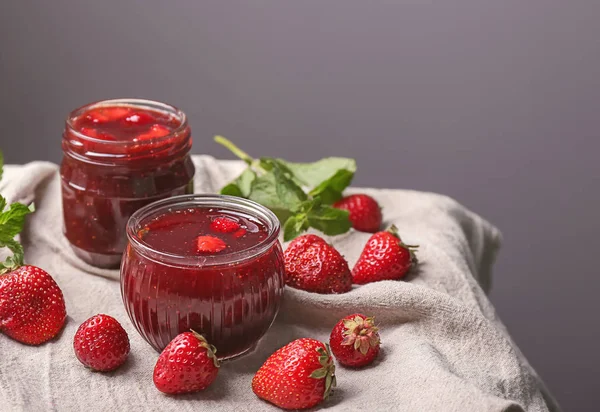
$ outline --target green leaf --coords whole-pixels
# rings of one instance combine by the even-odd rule
[[[25,221],[25,216],[35,211],[33,203],[29,206],[19,203],[12,203],[8,210],[4,211],[4,207],[0,210],[0,244],[3,239],[11,239],[19,233],[21,232]],[[3,207],[6,202],[3,198],[1,203]]]
[[[305,200],[307,200],[307,196],[302,189],[293,179],[291,173],[287,167],[276,159],[268,158],[260,158],[260,166],[264,169],[270,171],[267,173],[272,173],[274,177],[275,191],[281,205],[291,211],[296,211]]]
[[[4,210],[6,206],[6,200],[0,195],[0,248],[7,247],[13,252],[13,255],[8,257],[3,263],[0,263],[0,274],[14,269],[23,264],[24,251],[22,245],[13,239],[22,230],[25,220],[25,216],[34,211],[33,203],[29,207],[19,203],[12,203],[8,210]]]
[[[323,205],[319,205],[312,208],[307,214],[308,224],[312,227],[319,230],[327,235],[333,236],[347,232],[351,227],[351,223],[349,219],[349,214],[347,211],[338,209]]]
[[[283,228],[284,232],[284,241],[288,241],[292,240],[302,233],[308,229],[309,225],[308,221],[305,213],[299,213],[299,214],[289,217],[286,221]]]
[[[278,195],[276,187],[276,179],[274,173],[270,172],[257,177],[251,184],[251,190],[248,198],[259,203],[273,211],[281,222],[285,222],[290,216],[292,214],[288,206],[282,202]]]
[[[341,169],[328,179],[323,181],[319,185],[309,192],[309,195],[316,197],[320,197],[325,204],[332,204],[342,198],[344,189],[350,184],[355,173],[346,169]]]
[[[356,163],[354,159],[338,157],[328,157],[312,163],[299,163],[289,162],[279,159],[279,161],[286,165],[293,174],[302,184],[311,188],[316,188],[323,182],[330,179],[340,170],[345,170],[349,172],[353,175],[356,170]]]
[[[242,192],[239,186],[233,182],[228,184],[221,189],[220,194],[238,197],[245,197]]]
[[[3,173],[4,160],[3,155],[3,153],[0,149],[0,180],[2,179]],[[0,211],[3,210],[4,207],[2,207],[1,209],[0,207]]]
[[[250,193],[252,184],[256,177],[256,173],[249,167],[248,167],[233,181],[221,189],[221,194],[234,196],[241,197],[248,197]]]

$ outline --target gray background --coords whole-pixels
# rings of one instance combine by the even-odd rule
[[[449,194],[496,224],[504,232],[504,246],[496,268],[492,299],[510,332],[566,410],[597,410],[600,357],[597,350],[600,275],[597,261],[598,239],[600,124],[600,1],[374,1],[170,1],[4,1],[0,3],[0,143],[10,164],[39,159],[59,161],[62,121],[69,110],[93,100],[116,97],[143,97],[174,103],[189,114],[194,135],[194,152],[230,158],[229,154],[210,140],[216,132],[231,138],[252,154],[279,156],[295,160],[310,160],[329,155],[353,156],[359,161],[355,185],[417,189]]]

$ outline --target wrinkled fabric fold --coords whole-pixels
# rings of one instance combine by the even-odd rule
[[[384,225],[397,225],[404,241],[419,245],[420,266],[403,281],[385,281],[360,286],[343,295],[322,295],[286,288],[284,302],[275,323],[253,352],[241,358],[224,363],[214,384],[203,392],[176,397],[164,396],[152,384],[152,371],[158,355],[136,332],[126,314],[121,297],[118,270],[99,269],[86,264],[74,255],[62,233],[63,223],[58,166],[44,162],[34,162],[26,165],[6,166],[0,192],[10,201],[35,202],[37,210],[28,220],[21,239],[26,251],[26,262],[47,269],[64,292],[69,317],[65,328],[57,338],[39,347],[24,346],[0,334],[0,395],[2,411],[112,411],[129,410],[166,411],[265,411],[278,409],[259,400],[252,392],[250,383],[254,373],[272,352],[295,338],[310,337],[327,341],[330,330],[341,317],[357,312],[375,316],[381,329],[382,352],[374,364],[359,371],[337,367],[338,387],[332,397],[319,407],[329,410],[352,411],[367,410],[386,411],[477,412],[560,411],[539,378],[509,336],[486,295],[490,288],[492,267],[501,242],[500,233],[494,226],[446,196],[408,190],[352,189],[348,192],[365,192],[375,197],[383,208]],[[115,372],[105,374],[90,372],[77,361],[72,348],[72,338],[79,324],[99,312],[116,317],[128,332],[131,342],[131,354],[126,364]],[[244,163],[236,161],[220,161],[208,156],[195,156],[195,193],[213,193],[243,170]],[[343,235],[327,238],[346,258],[352,267],[370,234],[352,231]]]

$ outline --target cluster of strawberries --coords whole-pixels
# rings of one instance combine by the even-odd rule
[[[295,288],[317,293],[344,293],[350,291],[353,284],[363,284],[384,280],[395,280],[403,278],[417,262],[415,251],[418,246],[406,244],[402,242],[394,225],[385,231],[379,231],[382,221],[380,207],[373,198],[365,194],[348,195],[333,206],[349,211],[349,217],[355,230],[367,232],[376,232],[370,237],[352,271],[350,271],[347,261],[335,248],[319,236],[311,234],[301,236],[292,241],[285,252],[286,284]]]
[[[252,389],[257,396],[284,409],[302,409],[315,406],[327,398],[336,384],[334,356],[340,364],[349,367],[360,367],[372,363],[379,353],[380,337],[374,318],[357,313],[348,316],[339,321],[332,330],[328,344],[309,338],[297,339],[273,353],[256,373],[252,381]],[[339,252],[317,235],[304,235],[291,242],[285,253],[286,283],[292,287],[318,293],[344,293],[351,289],[352,283],[359,284],[382,280],[402,278],[415,263],[414,246],[405,245],[398,236],[395,227],[377,233],[381,224],[381,212],[375,200],[366,195],[353,195],[341,200],[335,206],[348,209],[355,229],[375,232],[368,241],[352,272]],[[0,331],[18,341],[33,345],[38,345],[56,336],[63,327],[66,317],[65,302],[60,288],[47,272],[34,266],[24,265],[0,276]],[[168,394],[188,393],[204,389],[215,380],[220,366],[213,347],[201,334],[192,331],[178,334],[159,355],[152,378],[157,389]],[[74,337],[74,351],[80,362],[93,371],[110,371],[116,369],[125,362],[131,349],[127,333],[117,320],[107,315],[99,314],[81,323]],[[226,221],[215,221],[216,229],[240,230]],[[206,248],[214,248],[209,238]]]
[[[285,409],[304,409],[317,405],[329,396],[336,384],[334,356],[341,365],[353,368],[363,367],[373,362],[380,351],[380,336],[373,317],[367,317],[358,313],[346,317],[339,321],[332,330],[328,344],[309,338],[297,339],[276,351],[267,359],[252,379],[252,389],[258,397]],[[194,392],[205,389],[216,379],[220,366],[215,354],[216,348],[208,343],[204,337],[194,331],[181,333],[170,342],[158,358],[153,375],[153,380],[157,389],[164,393],[173,395]],[[127,333],[115,319],[106,315],[97,315],[82,323],[75,336],[74,347],[76,356],[85,366],[97,371],[110,371],[116,369],[126,361],[130,348]]]

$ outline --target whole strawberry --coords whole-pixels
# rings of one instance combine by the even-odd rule
[[[306,234],[298,237],[290,243],[284,254],[286,277],[286,285],[311,292],[326,294],[333,293],[343,293],[351,290],[352,278],[347,262],[337,250],[320,237],[312,234]]]
[[[73,345],[76,356],[81,363],[93,370],[105,372],[116,369],[126,361],[130,350],[130,345],[127,333],[116,319],[108,315],[101,314],[91,317],[80,325],[74,337]]]
[[[179,334],[168,344],[159,357],[154,370],[153,378],[156,388],[163,393],[172,394],[178,394],[198,391],[207,388],[215,379],[219,369],[219,363],[216,357],[216,348],[208,343],[202,335],[193,331]]]
[[[18,341],[26,344],[37,345],[47,341],[56,336],[62,328],[66,319],[66,311],[64,298],[61,290],[51,276],[42,269],[32,265],[17,266],[21,263],[15,261],[13,266],[6,269],[11,271],[3,274],[0,270],[0,331]]]
[[[412,267],[417,264],[417,259],[415,254],[415,250],[418,246],[404,244],[398,235],[397,229],[393,224],[387,231],[383,231],[376,233],[370,237],[352,271],[353,282],[357,284],[362,284],[384,280],[395,280],[403,278]]]
[[[339,321],[333,329],[330,336],[330,344],[332,352],[340,364],[351,367],[361,367],[372,363],[379,353],[380,345],[380,338],[377,327],[375,326],[373,317],[367,317],[361,314],[354,314],[346,317]]]
[[[354,194],[343,198],[335,203],[334,203],[333,207],[340,209],[347,210],[349,213],[349,219],[351,222],[353,228],[359,231],[375,233],[380,229],[382,221],[382,215],[381,210],[377,202],[371,196],[364,194]]]
[[[258,397],[284,409],[304,409],[312,407],[320,403],[330,395],[332,388],[336,386],[335,366],[327,345],[311,338],[303,338],[294,341],[281,348],[270,356],[257,372],[252,381],[252,390]]]

